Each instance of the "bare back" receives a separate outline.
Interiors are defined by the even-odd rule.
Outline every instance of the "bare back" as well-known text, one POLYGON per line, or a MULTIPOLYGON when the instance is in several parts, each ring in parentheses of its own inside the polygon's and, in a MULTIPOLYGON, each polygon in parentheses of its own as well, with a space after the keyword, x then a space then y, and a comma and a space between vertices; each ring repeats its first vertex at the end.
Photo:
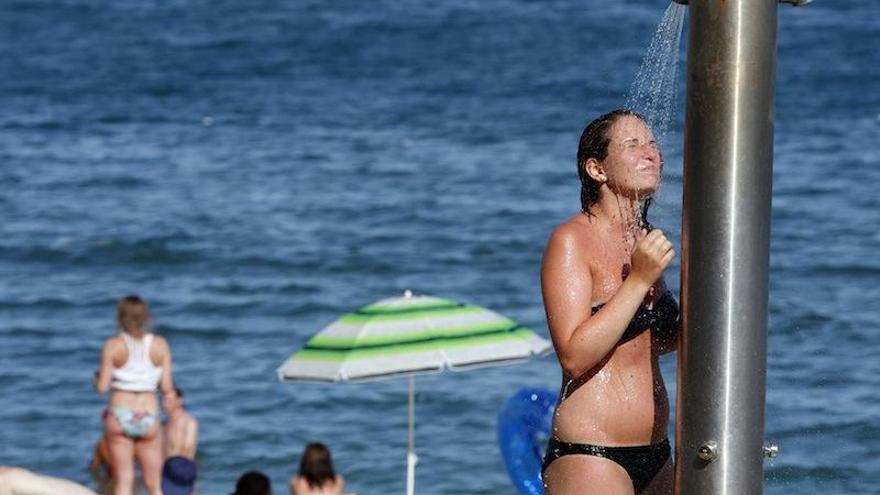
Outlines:
MULTIPOLYGON (((101 394, 111 389, 111 385, 113 370, 123 367, 129 359, 129 352, 122 337, 118 335, 107 339, 102 350, 101 361, 98 376, 96 380, 96 387, 101 394)), ((157 411, 158 407, 158 400, 154 391, 144 392, 137 392, 112 389, 109 405, 127 407, 139 410, 157 411)), ((166 340, 160 336, 155 336, 149 351, 149 359, 154 366, 162 367, 162 373, 159 386, 163 391, 171 389, 171 361, 170 350, 166 340)))
POLYGON ((182 411, 168 418, 165 430, 165 457, 181 456, 189 459, 194 460, 196 455, 198 434, 198 423, 196 419, 188 413, 182 411))
POLYGON ((320 487, 310 487, 306 479, 301 476, 297 476, 290 479, 289 483, 289 487, 292 495, 344 495, 344 479, 339 474, 332 480, 328 480, 320 487))

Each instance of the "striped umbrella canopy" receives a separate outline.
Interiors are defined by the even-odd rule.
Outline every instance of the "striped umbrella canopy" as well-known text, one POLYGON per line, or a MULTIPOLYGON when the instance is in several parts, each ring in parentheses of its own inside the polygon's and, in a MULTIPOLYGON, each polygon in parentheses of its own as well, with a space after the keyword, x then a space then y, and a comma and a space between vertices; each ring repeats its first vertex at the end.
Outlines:
POLYGON ((447 299, 413 294, 407 290, 403 296, 385 299, 346 314, 319 332, 277 369, 279 379, 337 382, 370 380, 405 375, 409 375, 409 443, 407 493, 411 495, 414 489, 414 467, 417 461, 414 450, 414 374, 437 373, 447 369, 455 370, 517 362, 550 351, 551 344, 530 330, 495 312, 476 305, 460 303, 447 299))
POLYGON ((522 360, 550 350, 550 343, 530 330, 495 312, 476 305, 459 303, 448 299, 417 295, 407 292, 401 297, 385 299, 346 314, 308 340, 304 347, 291 356, 277 371, 280 380, 355 381, 421 373, 439 372, 446 368, 455 369, 498 364, 522 360))

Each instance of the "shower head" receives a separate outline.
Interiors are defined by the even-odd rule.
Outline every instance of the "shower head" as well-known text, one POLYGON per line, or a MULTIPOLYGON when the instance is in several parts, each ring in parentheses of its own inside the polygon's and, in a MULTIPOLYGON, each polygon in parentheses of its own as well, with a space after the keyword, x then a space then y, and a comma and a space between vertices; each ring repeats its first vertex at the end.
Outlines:
MULTIPOLYGON (((800 6, 808 4, 814 0, 778 0, 779 3, 786 3, 791 4, 795 6, 800 6)), ((690 0, 672 0, 673 2, 684 5, 688 5, 690 0)))

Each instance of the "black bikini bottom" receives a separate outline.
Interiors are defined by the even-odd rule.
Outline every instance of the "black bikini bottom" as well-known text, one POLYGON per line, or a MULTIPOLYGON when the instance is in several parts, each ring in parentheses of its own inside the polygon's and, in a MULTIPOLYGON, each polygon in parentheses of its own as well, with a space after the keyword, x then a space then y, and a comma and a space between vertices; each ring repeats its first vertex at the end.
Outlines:
POLYGON ((627 446, 615 447, 587 444, 562 442, 551 437, 548 446, 542 465, 542 474, 552 462, 561 457, 568 455, 587 455, 605 458, 615 462, 625 469, 629 476, 637 494, 645 489, 666 463, 670 456, 670 446, 668 440, 653 444, 640 446, 627 446))

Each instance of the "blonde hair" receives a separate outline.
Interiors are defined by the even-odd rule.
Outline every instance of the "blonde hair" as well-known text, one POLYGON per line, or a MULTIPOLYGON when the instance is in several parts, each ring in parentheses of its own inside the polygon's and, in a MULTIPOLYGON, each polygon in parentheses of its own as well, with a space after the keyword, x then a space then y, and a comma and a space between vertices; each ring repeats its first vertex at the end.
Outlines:
POLYGON ((122 330, 131 333, 145 333, 150 331, 150 313, 148 305, 143 299, 136 295, 129 295, 119 300, 117 307, 117 320, 122 330))

